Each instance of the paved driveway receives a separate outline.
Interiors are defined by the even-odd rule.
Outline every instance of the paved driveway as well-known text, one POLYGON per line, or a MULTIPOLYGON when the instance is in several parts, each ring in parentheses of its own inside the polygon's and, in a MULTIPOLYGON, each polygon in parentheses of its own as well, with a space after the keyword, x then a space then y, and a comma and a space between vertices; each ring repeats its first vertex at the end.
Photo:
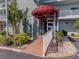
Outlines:
POLYGON ((4 50, 0 49, 0 59, 42 59, 44 58, 34 56, 27 54, 19 53, 11 51, 4 50))

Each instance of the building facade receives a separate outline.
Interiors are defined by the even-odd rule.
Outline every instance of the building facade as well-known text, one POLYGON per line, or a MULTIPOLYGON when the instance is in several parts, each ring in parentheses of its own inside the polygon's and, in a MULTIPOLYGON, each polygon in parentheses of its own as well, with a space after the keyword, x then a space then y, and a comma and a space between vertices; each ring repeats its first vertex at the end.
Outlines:
MULTIPOLYGON (((54 6, 58 10, 58 24, 57 24, 57 29, 58 31, 62 31, 65 30, 68 31, 70 34, 71 32, 76 32, 75 25, 74 25, 75 20, 79 20, 79 0, 35 0, 35 1, 39 1, 39 2, 35 2, 38 5, 39 4, 39 5, 42 5, 42 4, 48 4, 54 6), (39 2, 40 2, 40 3, 39 2)), ((48 25, 49 28, 51 25, 48 25)), ((50 24, 50 23, 49 24, 50 24)))
MULTIPOLYGON (((25 11, 27 7, 28 9, 27 18, 25 15, 25 19, 22 21, 20 27, 21 25, 20 30, 22 32, 28 32, 32 33, 32 36, 36 36, 40 34, 41 33, 45 33, 49 30, 47 29, 51 29, 52 28, 53 30, 53 22, 47 22, 47 21, 43 23, 42 21, 40 24, 40 22, 37 18, 33 17, 31 13, 33 9, 34 9, 38 6, 44 4, 48 4, 54 6, 58 11, 58 21, 56 27, 57 31, 61 31, 66 30, 69 32, 76 32, 74 24, 75 20, 78 20, 79 18, 79 0, 28 0, 30 1, 26 0, 24 1, 22 0, 16 0, 17 2, 17 8, 22 10, 25 11)), ((7 30, 5 23, 6 25, 7 19, 7 9, 5 3, 6 5, 6 0, 0 0, 0 22, 3 21, 4 21, 4 24, 5 22, 4 26, 5 24, 4 28, 6 29, 6 32, 7 30)), ((9 2, 11 0, 7 0, 9 4, 9 2)), ((8 27, 10 27, 9 24, 8 27)), ((1 24, 0 27, 2 26, 1 24)), ((10 30, 12 29, 7 29, 10 30)))

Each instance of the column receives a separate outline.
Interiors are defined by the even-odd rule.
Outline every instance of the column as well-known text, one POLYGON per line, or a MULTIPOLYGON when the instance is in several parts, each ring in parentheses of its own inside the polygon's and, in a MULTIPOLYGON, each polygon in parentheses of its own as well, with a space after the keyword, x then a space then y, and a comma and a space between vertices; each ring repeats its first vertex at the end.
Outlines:
POLYGON ((6 10, 6 35, 8 35, 8 9, 7 11, 8 5, 7 7, 8 3, 8 2, 9 1, 5 0, 5 4, 6 10))
POLYGON ((34 37, 33 33, 34 34, 33 30, 34 28, 33 29, 34 25, 33 27, 34 23, 34 19, 35 19, 33 16, 32 23, 32 39, 31 37, 32 41, 34 37))
POLYGON ((57 31, 59 31, 59 21, 57 21, 57 31))
POLYGON ((48 18, 47 20, 47 33, 48 31, 48 18))
POLYGON ((40 32, 39 34, 40 30, 39 25, 40 27, 39 23, 39 19, 36 19, 38 23, 37 24, 37 36, 39 36, 40 32))

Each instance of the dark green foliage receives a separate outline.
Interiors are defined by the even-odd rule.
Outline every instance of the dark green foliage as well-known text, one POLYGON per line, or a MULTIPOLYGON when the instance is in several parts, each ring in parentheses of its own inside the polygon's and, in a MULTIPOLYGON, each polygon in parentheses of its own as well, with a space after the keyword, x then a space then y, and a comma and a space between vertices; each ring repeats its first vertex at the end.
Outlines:
POLYGON ((68 32, 65 30, 61 31, 63 32, 64 36, 68 36, 67 35, 68 32))
POLYGON ((12 45, 13 43, 9 36, 1 35, 0 36, 0 44, 6 46, 12 45))

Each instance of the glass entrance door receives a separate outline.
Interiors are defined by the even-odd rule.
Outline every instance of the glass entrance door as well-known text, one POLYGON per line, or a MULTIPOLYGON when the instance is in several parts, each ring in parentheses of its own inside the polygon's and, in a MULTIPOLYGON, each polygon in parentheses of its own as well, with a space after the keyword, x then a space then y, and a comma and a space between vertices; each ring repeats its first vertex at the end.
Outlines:
POLYGON ((47 22, 47 31, 51 30, 52 28, 53 30, 53 22, 47 22))

